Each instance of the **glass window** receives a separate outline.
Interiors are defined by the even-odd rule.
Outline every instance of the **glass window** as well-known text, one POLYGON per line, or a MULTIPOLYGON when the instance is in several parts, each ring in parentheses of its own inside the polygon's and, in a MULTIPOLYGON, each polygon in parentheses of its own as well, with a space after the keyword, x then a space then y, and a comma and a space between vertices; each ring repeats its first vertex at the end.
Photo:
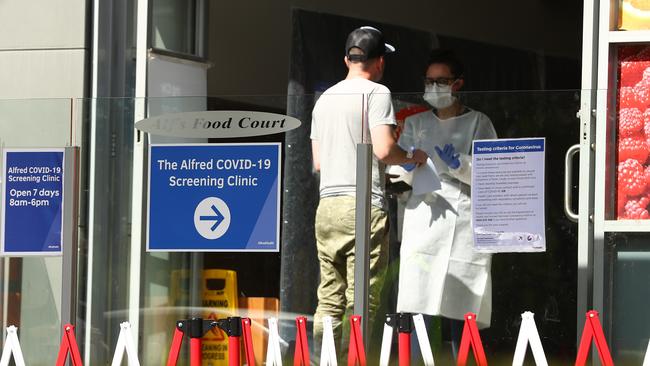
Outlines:
POLYGON ((603 325, 612 347, 613 357, 617 363, 632 364, 642 362, 648 344, 650 317, 646 310, 646 300, 650 294, 647 284, 650 279, 650 253, 648 249, 648 233, 606 233, 606 242, 608 250, 604 271, 606 281, 605 296, 605 309, 611 309, 611 319, 605 319, 603 325))
POLYGON ((204 13, 201 8, 202 0, 196 0, 184 1, 176 0, 152 0, 151 40, 152 46, 155 49, 188 55, 203 57, 199 43, 202 41, 202 23, 199 18, 204 13))
POLYGON ((648 142, 650 134, 650 47, 643 45, 622 45, 617 48, 618 59, 616 112, 617 130, 617 205, 616 210, 618 219, 646 219, 650 218, 648 211, 648 195, 650 187, 647 183, 650 179, 650 169, 648 163, 648 142))

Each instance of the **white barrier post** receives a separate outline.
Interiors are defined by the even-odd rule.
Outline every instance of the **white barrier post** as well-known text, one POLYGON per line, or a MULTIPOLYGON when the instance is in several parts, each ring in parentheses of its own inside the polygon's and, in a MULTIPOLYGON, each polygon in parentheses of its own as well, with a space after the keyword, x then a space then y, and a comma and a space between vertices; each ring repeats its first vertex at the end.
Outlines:
POLYGON ((382 341, 380 355, 380 361, 379 366, 388 366, 389 362, 392 343, 393 331, 393 327, 390 325, 393 321, 391 317, 393 315, 388 315, 384 324, 384 327, 382 341))
POLYGON ((125 350, 126 350, 128 361, 129 366, 140 366, 135 346, 133 342, 133 338, 130 323, 124 322, 119 325, 121 329, 119 334, 115 351, 112 361, 112 366, 120 366, 125 350))
POLYGON ((282 362, 280 345, 280 341, 277 322, 277 318, 269 318, 268 323, 269 331, 267 348, 266 365, 269 366, 282 366, 282 362))
POLYGON ((650 341, 649 341, 648 345, 644 359, 643 366, 650 366, 650 341))
POLYGON ((422 314, 418 314, 413 316, 413 320, 415 327, 417 337, 423 359, 425 366, 434 366, 434 360, 431 347, 422 314))
POLYGON ((328 316, 324 316, 322 320, 323 324, 323 330, 321 351, 320 366, 337 366, 337 361, 335 345, 333 332, 332 317, 328 316))
POLYGON ((17 329, 14 325, 7 327, 7 335, 5 343, 0 360, 0 366, 9 366, 9 363, 12 352, 13 354, 16 366, 25 366, 24 358, 22 352, 19 341, 17 335, 17 329))
POLYGON ((522 366, 525 356, 527 345, 529 342, 537 366, 548 366, 548 365, 538 332, 534 319, 534 314, 528 311, 521 314, 522 321, 516 347, 512 365, 515 366, 522 366))

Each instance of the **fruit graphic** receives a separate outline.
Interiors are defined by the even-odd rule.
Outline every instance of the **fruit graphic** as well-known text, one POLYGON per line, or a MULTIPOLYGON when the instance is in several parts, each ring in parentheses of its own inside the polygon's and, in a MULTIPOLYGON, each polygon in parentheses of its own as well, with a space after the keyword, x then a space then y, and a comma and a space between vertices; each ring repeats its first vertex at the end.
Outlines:
POLYGON ((644 167, 636 159, 628 159, 618 164, 618 190, 629 196, 637 196, 642 194, 645 192, 646 184, 646 180, 644 167))
MULTIPOLYGON (((645 45, 626 45, 618 48, 620 60, 619 65, 620 69, 617 108, 617 135, 618 167, 616 203, 617 215, 618 219, 650 219, 650 162, 648 158, 650 153, 650 47, 645 45)), ((630 7, 633 1, 637 7, 647 7, 646 11, 650 14, 650 0, 626 0, 630 7)))
POLYGON ((637 56, 633 56, 620 63, 620 84, 623 86, 635 86, 638 82, 642 80, 644 71, 650 66, 650 62, 648 61, 639 60, 637 56))
POLYGON ((634 88, 634 92, 636 104, 637 107, 645 110, 650 104, 650 80, 646 79, 636 84, 634 88))
POLYGON ((648 154, 647 144, 645 136, 641 134, 637 134, 632 136, 624 137, 619 138, 618 147, 618 161, 621 162, 631 159, 637 160, 639 162, 645 162, 647 158, 648 154))
POLYGON ((648 203, 650 203, 649 198, 645 196, 638 199, 632 199, 627 202, 624 207, 624 217, 628 219, 646 219, 650 218, 650 214, 647 210, 648 203))
POLYGON ((625 213, 624 209, 625 205, 627 202, 627 196, 623 193, 621 189, 619 189, 617 193, 617 212, 618 218, 623 218, 625 217, 625 213))
POLYGON ((636 100, 634 87, 626 86, 620 87, 619 98, 619 108, 631 108, 636 107, 636 100))
POLYGON ((644 116, 639 109, 635 108, 622 108, 619 113, 619 122, 618 126, 619 138, 631 136, 636 134, 641 131, 644 127, 644 116))

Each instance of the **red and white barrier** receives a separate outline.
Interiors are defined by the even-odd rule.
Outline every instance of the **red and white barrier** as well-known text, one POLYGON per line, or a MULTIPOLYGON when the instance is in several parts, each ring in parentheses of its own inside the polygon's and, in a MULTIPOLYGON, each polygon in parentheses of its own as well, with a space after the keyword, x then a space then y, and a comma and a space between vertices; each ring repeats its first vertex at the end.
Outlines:
POLYGON ((307 341, 306 326, 307 321, 306 317, 297 317, 296 320, 297 331, 296 336, 296 340, 294 356, 294 366, 310 366, 309 355, 309 350, 307 341))
POLYGON ((425 366, 434 366, 434 360, 432 350, 430 344, 429 338, 427 333, 426 328, 422 314, 418 314, 413 316, 413 322, 415 327, 417 338, 425 366))
POLYGON ((269 330, 266 360, 266 366, 282 366, 282 361, 280 344, 280 340, 278 328, 277 319, 275 318, 268 318, 268 326, 269 330))
POLYGON ((390 322, 391 318, 389 317, 392 315, 387 315, 387 319, 384 325, 382 341, 380 355, 380 361, 379 366, 388 366, 390 358, 391 349, 393 333, 393 328, 390 322))
POLYGON ((252 341, 251 322, 252 322, 250 318, 241 318, 242 326, 242 335, 244 342, 244 349, 246 360, 248 366, 255 366, 255 358, 253 345, 252 341))
MULTIPOLYGON (((177 322, 167 365, 175 366, 179 355, 184 334, 189 336, 191 343, 191 366, 201 366, 201 357, 200 338, 211 328, 218 326, 229 335, 229 366, 241 366, 240 347, 241 337, 243 336, 246 365, 255 366, 251 330, 251 322, 249 318, 231 317, 215 321, 196 318, 177 322)), ((412 330, 415 330, 425 366, 435 366, 434 360, 422 314, 390 314, 387 318, 384 328, 379 366, 388 366, 393 337, 396 327, 399 334, 399 366, 410 366, 410 341, 412 330)), ((597 312, 592 310, 586 313, 586 320, 576 357, 575 366, 585 366, 593 340, 602 366, 614 365, 597 312)), ((521 314, 522 320, 512 363, 513 366, 523 366, 527 348, 529 344, 537 366, 549 366, 532 312, 525 312, 521 314)), ((466 316, 456 366, 466 366, 471 347, 477 366, 487 366, 487 360, 476 322, 476 315, 468 312, 466 316)), ((129 366, 140 366, 131 328, 128 322, 120 323, 120 331, 112 361, 112 366, 119 366, 126 352, 129 366)), ((351 328, 347 366, 366 366, 367 361, 361 328, 361 316, 354 315, 349 318, 351 328)), ((66 323, 63 327, 63 335, 55 366, 65 366, 69 353, 72 366, 83 366, 74 332, 74 326, 66 323)), ((296 344, 294 356, 294 366, 310 366, 311 361, 307 339, 307 318, 299 315, 296 319, 296 344)), ((7 330, 7 335, 0 361, 0 366, 8 366, 13 354, 16 366, 26 366, 15 326, 9 326, 7 330)), ((323 322, 323 337, 320 366, 337 366, 337 358, 331 317, 324 317, 323 322)), ((282 359, 277 318, 269 318, 268 344, 265 364, 269 366, 282 366, 282 359)), ((642 366, 650 366, 650 341, 649 341, 642 366)))
POLYGON ((402 313, 398 314, 388 314, 386 320, 384 327, 380 357, 380 366, 388 366, 391 352, 392 339, 394 332, 394 327, 398 327, 399 340, 399 366, 410 366, 411 355, 410 344, 410 339, 413 325, 415 329, 417 339, 425 366, 434 366, 434 359, 424 321, 422 314, 413 315, 408 313, 402 313))
POLYGON ((337 366, 336 348, 335 345, 333 331, 332 317, 326 316, 322 318, 323 324, 323 330, 321 351, 320 366, 337 366))
POLYGON ((363 338, 360 327, 361 323, 361 316, 357 315, 350 316, 350 324, 351 328, 350 333, 350 339, 348 355, 348 366, 366 366, 366 360, 365 347, 363 342, 363 338))
POLYGON ((120 366, 122 361, 123 356, 126 350, 128 365, 131 366, 141 366, 138 359, 135 345, 133 339, 130 323, 124 322, 119 325, 121 329, 118 338, 114 355, 112 361, 112 366, 120 366))
POLYGON ((467 364, 467 360, 470 347, 471 346, 473 350, 473 353, 477 366, 487 366, 487 361, 482 343, 476 322, 476 315, 473 313, 467 313, 465 316, 465 322, 461 340, 457 362, 457 366, 464 366, 467 364))
POLYGON ((530 344, 532 353, 537 366, 548 366, 548 364, 534 319, 534 314, 531 312, 525 312, 521 314, 522 320, 519 333, 516 347, 512 365, 515 366, 523 366, 527 345, 530 344))
POLYGON ((65 324, 63 327, 63 335, 57 359, 56 366, 65 366, 66 359, 69 352, 71 358, 71 362, 73 366, 82 366, 82 363, 78 346, 75 336, 74 331, 74 326, 70 324, 65 324))
POLYGON ((609 348, 608 347, 597 312, 592 310, 586 313, 586 320, 577 354, 575 366, 585 365, 588 358, 588 355, 592 339, 594 340, 601 363, 605 366, 612 366, 614 365, 609 348))
POLYGON ((0 366, 9 366, 9 362, 12 354, 13 354, 15 363, 16 366, 25 366, 24 358, 22 352, 17 334, 17 329, 14 325, 7 327, 7 335, 6 339, 0 360, 0 366))

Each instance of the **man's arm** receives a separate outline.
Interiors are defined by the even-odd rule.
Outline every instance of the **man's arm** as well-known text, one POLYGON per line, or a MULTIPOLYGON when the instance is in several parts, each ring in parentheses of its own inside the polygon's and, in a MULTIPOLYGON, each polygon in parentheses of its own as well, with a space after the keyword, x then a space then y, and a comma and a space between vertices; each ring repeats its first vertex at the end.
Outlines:
POLYGON ((424 151, 417 149, 413 151, 413 158, 407 158, 407 152, 402 149, 397 143, 395 137, 392 125, 379 125, 374 127, 370 131, 373 148, 373 152, 379 160, 388 165, 398 165, 410 163, 422 164, 425 163, 428 157, 424 151))
POLYGON ((313 166, 315 171, 318 172, 320 171, 320 166, 319 147, 318 140, 311 140, 312 142, 312 154, 313 166))

